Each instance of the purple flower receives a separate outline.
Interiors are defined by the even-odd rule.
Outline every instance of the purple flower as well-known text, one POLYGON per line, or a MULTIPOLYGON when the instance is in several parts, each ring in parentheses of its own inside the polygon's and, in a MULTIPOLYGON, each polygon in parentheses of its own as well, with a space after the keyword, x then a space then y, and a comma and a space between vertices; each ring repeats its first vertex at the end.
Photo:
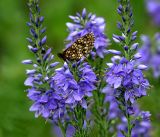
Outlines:
POLYGON ((104 18, 100 17, 96 17, 96 15, 91 13, 87 14, 86 9, 83 9, 82 14, 81 16, 78 12, 77 15, 78 16, 69 16, 73 21, 73 23, 68 22, 67 25, 69 33, 69 37, 68 35, 67 39, 69 42, 70 43, 66 46, 69 47, 77 38, 81 37, 90 32, 93 32, 95 36, 95 41, 94 46, 96 53, 100 58, 104 58, 104 54, 107 52, 106 49, 109 43, 109 41, 105 35, 104 33, 105 29, 105 22, 104 18))
MULTIPOLYGON (((132 130, 132 137, 139 137, 137 136, 146 137, 150 137, 151 135, 150 136, 151 125, 150 121, 145 121, 141 120, 143 121, 136 121, 135 124, 136 125, 132 130)), ((124 136, 121 131, 127 131, 127 120, 124 116, 122 119, 122 123, 118 125, 118 132, 117 137, 124 137, 124 136)))
POLYGON ((151 50, 151 42, 149 37, 145 35, 143 35, 142 34, 141 39, 143 43, 142 47, 139 49, 139 52, 141 55, 143 57, 138 60, 144 64, 149 66, 150 60, 152 55, 151 50))
POLYGON ((153 70, 154 74, 155 79, 156 78, 160 77, 160 54, 157 54, 153 55, 153 56, 151 60, 151 66, 153 70))
POLYGON ((154 52, 152 52, 151 65, 152 68, 154 73, 154 77, 156 78, 160 77, 160 33, 157 33, 155 36, 155 42, 156 48, 154 52))
POLYGON ((52 90, 46 91, 45 92, 41 91, 37 91, 36 89, 32 88, 28 90, 28 95, 27 95, 33 102, 34 100, 34 104, 31 106, 30 111, 35 111, 36 113, 35 112, 35 117, 41 116, 40 115, 46 119, 49 119, 56 120, 60 118, 64 115, 65 110, 64 101, 61 97, 52 90))
POLYGON ((31 38, 27 38, 30 44, 28 47, 31 52, 36 55, 36 61, 29 60, 25 60, 21 63, 26 64, 28 64, 33 65, 33 69, 29 70, 26 70, 27 78, 24 83, 24 84, 30 88, 27 91, 27 95, 29 99, 33 101, 33 105, 30 107, 30 111, 34 111, 35 113, 35 117, 41 116, 46 119, 50 119, 56 121, 64 115, 65 111, 65 101, 55 90, 55 89, 50 86, 50 84, 54 71, 54 67, 58 65, 58 62, 54 62, 53 60, 54 58, 51 48, 47 49, 46 45, 45 45, 47 38, 45 35, 43 38, 42 32, 44 33, 45 31, 43 27, 43 23, 44 17, 40 16, 39 17, 40 12, 39 7, 39 1, 32 0, 28 4, 30 11, 30 22, 27 23, 30 29, 31 38), (39 31, 38 33, 35 29, 36 27, 39 31), (34 13, 36 12, 37 14, 34 13), (39 54, 36 53, 38 52, 39 54))
POLYGON ((33 61, 31 60, 25 60, 21 62, 24 64, 33 64, 33 61))
MULTIPOLYGON (((31 106, 30 111, 35 111, 35 117, 41 116, 40 115, 46 119, 57 120, 63 116, 65 112, 65 102, 62 97, 58 94, 56 93, 55 89, 51 88, 50 83, 52 76, 51 74, 50 76, 50 72, 53 72, 54 68, 58 63, 59 62, 54 62, 52 61, 54 58, 51 52, 51 49, 48 49, 46 53, 43 56, 44 63, 45 62, 50 62, 45 66, 44 70, 38 68, 42 67, 41 66, 41 64, 33 64, 33 68, 35 68, 31 70, 27 70, 26 73, 28 77, 25 81, 24 83, 25 85, 31 87, 27 90, 28 94, 28 98, 33 101, 33 105, 31 106)), ((24 63, 27 64, 30 64, 31 60, 26 60, 22 62, 24 63)))
POLYGON ((124 58, 122 58, 117 64, 115 63, 110 67, 109 67, 107 72, 106 75, 106 81, 109 85, 115 89, 123 89, 124 93, 124 96, 126 101, 130 101, 133 104, 136 99, 146 95, 146 90, 149 86, 147 79, 145 79, 143 75, 142 70, 136 67, 135 61, 129 61, 124 58))
MULTIPOLYGON (((135 122, 137 118, 136 113, 137 113, 135 108, 134 105, 136 103, 137 99, 147 95, 145 90, 149 88, 149 83, 147 79, 145 79, 145 78, 142 71, 148 68, 147 67, 147 66, 140 63, 137 61, 143 57, 139 52, 137 52, 138 47, 139 43, 133 42, 136 40, 137 36, 137 31, 133 32, 132 31, 133 24, 134 20, 133 19, 133 15, 131 6, 130 1, 126 1, 118 0, 119 4, 117 11, 121 18, 121 23, 119 20, 117 26, 120 31, 121 31, 121 35, 119 35, 113 34, 113 39, 123 50, 120 52, 113 50, 108 50, 109 53, 112 53, 117 55, 111 58, 112 62, 113 63, 107 63, 108 68, 106 70, 106 75, 105 77, 107 85, 106 88, 111 88, 110 92, 112 92, 112 96, 113 96, 110 102, 110 105, 114 107, 113 108, 111 107, 114 112, 114 117, 120 118, 122 122, 118 126, 118 131, 117 136, 119 137, 132 136, 136 137, 140 136, 144 135, 139 132, 135 132, 135 136, 133 135, 134 131, 134 127, 138 126, 139 123, 135 123, 135 122), (117 110, 116 109, 116 105, 118 106, 117 109, 119 110, 119 114, 116 114, 117 110), (130 44, 133 43, 132 45, 130 44)), ((106 100, 109 100, 108 94, 106 92, 106 100)))
MULTIPOLYGON (((113 88, 106 86, 103 90, 103 91, 101 92, 106 93, 105 102, 108 103, 109 103, 108 118, 111 120, 119 119, 118 122, 120 119, 120 123, 116 123, 117 131, 115 131, 114 126, 116 125, 111 125, 110 128, 110 132, 113 133, 117 132, 117 136, 120 137, 124 137, 124 136, 121 131, 123 131, 127 132, 127 119, 124 115, 122 111, 120 110, 118 106, 119 104, 116 98, 115 92, 118 92, 113 89, 113 88)), ((140 136, 145 137, 150 137, 151 124, 150 119, 151 114, 147 111, 148 112, 140 111, 138 105, 134 103, 132 106, 127 108, 130 115, 132 115, 133 118, 134 116, 134 120, 132 122, 135 126, 133 128, 132 133, 132 137, 136 137, 140 136)))
MULTIPOLYGON (((49 68, 50 64, 54 64, 50 62, 46 67, 45 71, 46 75, 42 74, 42 71, 38 68, 41 67, 36 64, 32 65, 34 66, 34 69, 32 70, 27 70, 26 73, 28 76, 24 83, 25 85, 31 87, 27 90, 28 94, 28 98, 33 101, 33 105, 31 106, 30 111, 35 111, 35 117, 41 116, 40 115, 46 119, 49 119, 56 120, 62 117, 65 112, 65 102, 62 97, 58 94, 56 93, 55 89, 54 89, 50 87, 50 83, 52 76, 48 74, 52 71, 52 69, 55 67, 49 68)), ((53 59, 51 52, 51 49, 49 53, 48 51, 45 55, 45 61, 48 60, 53 59)), ((57 64, 56 62, 54 66, 58 65, 57 64)))
POLYGON ((106 94, 105 98, 104 102, 105 100, 105 103, 109 103, 108 118, 108 120, 111 120, 116 118, 120 115, 118 114, 121 114, 120 110, 119 110, 117 101, 114 95, 114 89, 110 87, 106 86, 107 87, 103 88, 102 92, 106 94))
POLYGON ((141 38, 143 42, 143 46, 141 47, 139 51, 141 55, 144 58, 140 58, 139 61, 144 64, 148 66, 149 66, 149 68, 153 70, 154 77, 157 78, 160 76, 160 33, 156 33, 155 35, 154 42, 155 45, 153 45, 153 44, 148 36, 144 36, 144 34, 141 38), (154 50, 152 50, 152 47, 155 46, 154 50))
MULTIPOLYGON (((150 137, 151 125, 150 118, 151 114, 147 111, 148 112, 140 111, 138 105, 134 105, 134 108, 133 108, 135 112, 133 116, 136 117, 134 118, 136 119, 131 122, 135 125, 132 130, 132 137, 139 137, 137 136, 146 137, 150 137)), ((117 136, 120 137, 124 137, 124 136, 121 131, 127 131, 127 121, 126 117, 125 117, 121 115, 118 115, 123 117, 118 117, 121 119, 121 123, 117 126, 118 134, 117 136)))
POLYGON ((156 0, 147 0, 147 8, 148 12, 152 18, 154 23, 156 26, 160 26, 160 1, 156 0))
POLYGON ((54 87, 61 96, 65 99, 65 103, 74 107, 79 103, 83 108, 87 108, 87 103, 85 99, 85 97, 89 97, 92 96, 92 91, 95 90, 96 76, 91 68, 87 63, 83 63, 82 65, 79 65, 77 71, 78 71, 77 74, 74 75, 71 71, 66 63, 65 62, 63 67, 56 70, 55 71, 55 75, 52 79, 52 87, 54 87), (74 78, 78 76, 78 79, 74 78))

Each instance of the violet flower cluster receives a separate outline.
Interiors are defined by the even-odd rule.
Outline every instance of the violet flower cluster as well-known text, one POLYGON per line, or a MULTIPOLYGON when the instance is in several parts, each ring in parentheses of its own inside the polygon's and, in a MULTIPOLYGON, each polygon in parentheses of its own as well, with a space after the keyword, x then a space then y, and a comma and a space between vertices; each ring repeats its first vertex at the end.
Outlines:
MULTIPOLYGON (((134 117, 137 119, 133 122, 135 125, 133 129, 132 128, 132 132, 131 136, 134 137, 139 137, 137 136, 145 137, 149 137, 150 135, 150 131, 151 127, 150 118, 151 114, 147 111, 146 112, 142 111, 139 111, 138 107, 136 105, 134 108, 136 112, 134 115, 134 117)), ((117 136, 120 137, 124 137, 124 136, 121 131, 126 131, 127 133, 127 121, 126 117, 122 116, 121 117, 121 122, 117 127, 118 132, 117 136)))
POLYGON ((154 24, 159 27, 160 27, 160 1, 158 0, 146 0, 146 4, 147 10, 150 15, 152 19, 154 24))
MULTIPOLYGON (((120 133, 125 137, 129 137, 134 134, 133 133, 133 129, 135 129, 135 124, 132 124, 136 121, 134 105, 136 104, 137 99, 147 95, 146 91, 149 87, 149 83, 147 79, 145 78, 144 77, 142 70, 146 70, 147 68, 148 67, 142 64, 137 64, 139 63, 138 58, 139 60, 142 56, 137 51, 139 44, 134 42, 136 40, 137 36, 137 31, 136 31, 132 33, 131 31, 133 24, 133 15, 129 0, 119 0, 120 5, 119 6, 117 10, 118 13, 121 17, 121 22, 118 22, 117 25, 122 34, 123 35, 113 35, 113 40, 121 46, 122 46, 124 50, 120 52, 121 51, 111 50, 107 50, 111 53, 116 54, 112 59, 112 63, 107 63, 106 78, 107 87, 112 89, 113 94, 123 115, 122 115, 126 120, 127 125, 126 126, 125 130, 121 129, 120 133)), ((115 113, 116 111, 111 110, 115 113)))
POLYGON ((92 51, 91 53, 94 58, 96 55, 101 58, 104 58, 104 56, 107 52, 107 50, 106 49, 109 44, 109 41, 104 33, 106 24, 104 18, 100 17, 96 17, 96 15, 91 13, 87 13, 86 9, 83 9, 82 14, 78 13, 77 14, 76 16, 69 16, 73 21, 73 23, 69 22, 66 24, 68 28, 69 34, 66 40, 69 41, 69 44, 65 45, 68 47, 78 38, 79 38, 90 32, 93 32, 95 37, 95 42, 94 44, 95 52, 92 51))
MULTIPOLYGON (((115 130, 114 127, 116 125, 111 125, 109 131, 112 133, 116 131, 118 137, 123 137, 126 135, 122 132, 128 132, 128 128, 126 115, 128 114, 134 117, 134 119, 132 119, 132 122, 135 126, 132 127, 132 131, 131 135, 134 137, 140 136, 145 137, 151 136, 150 135, 151 124, 149 118, 147 120, 143 119, 138 119, 138 115, 139 117, 142 112, 139 109, 137 105, 136 100, 141 97, 146 95, 145 87, 146 88, 150 87, 148 82, 143 76, 142 71, 138 69, 139 67, 135 68, 132 63, 132 66, 128 61, 124 63, 123 60, 124 58, 119 61, 121 63, 114 63, 110 70, 107 74, 107 78, 106 81, 110 84, 103 89, 103 93, 106 93, 105 102, 109 103, 109 108, 108 117, 107 117, 110 121, 118 119, 120 119, 121 123, 116 126, 115 130), (123 89, 121 88, 127 88, 125 89, 121 90, 123 89), (122 97, 123 98, 125 99, 123 101, 122 97)), ((143 112, 143 114, 150 116, 149 112, 143 112)))
POLYGON ((149 84, 148 80, 144 78, 142 71, 145 67, 145 66, 140 65, 136 66, 135 64, 135 60, 131 61, 129 61, 124 58, 120 58, 120 60, 116 62, 115 62, 111 65, 110 63, 109 66, 108 71, 106 74, 106 82, 117 91, 114 92, 119 92, 120 94, 124 94, 120 92, 126 91, 124 93, 125 102, 129 101, 132 105, 138 97, 139 98, 146 95, 146 90, 149 86, 149 84))
MULTIPOLYGON (((83 130, 85 124, 86 119, 83 118, 86 117, 86 112, 88 108, 88 100, 92 95, 92 91, 96 89, 95 85, 96 83, 96 76, 91 67, 88 63, 79 61, 75 63, 70 66, 70 63, 68 64, 65 62, 63 67, 57 69, 56 68, 54 77, 52 77, 51 87, 54 88, 57 93, 61 98, 61 101, 64 101, 65 107, 65 118, 63 122, 64 123, 63 125, 67 124, 65 128, 65 134, 69 137, 70 137, 69 134, 75 135, 76 136, 84 134, 85 136, 85 129, 83 130), (68 121, 70 124, 65 123, 68 121), (83 134, 82 131, 84 132, 83 134)), ((62 122, 62 117, 61 120, 62 122)))
POLYGON ((45 43, 46 45, 46 38, 48 37, 44 36, 44 35, 46 28, 42 25, 44 18, 43 16, 40 16, 39 1, 37 0, 33 0, 28 3, 28 4, 30 11, 30 22, 27 23, 30 29, 30 38, 26 38, 29 42, 29 46, 28 47, 31 52, 34 53, 35 57, 36 57, 36 61, 32 60, 25 60, 21 63, 33 65, 33 69, 29 70, 26 71, 27 76, 28 76, 24 84, 30 88, 27 91, 28 95, 27 95, 29 99, 33 101, 33 105, 31 106, 30 111, 35 111, 35 116, 37 117, 41 115, 43 117, 47 119, 53 119, 59 117, 59 115, 61 111, 61 107, 63 106, 63 101, 62 103, 61 98, 57 93, 56 95, 55 90, 50 87, 50 84, 52 76, 54 71, 54 67, 57 66, 58 62, 53 62, 54 56, 51 52, 51 48, 47 49, 45 43))
MULTIPOLYGON (((125 116, 118 106, 120 106, 119 105, 116 98, 114 94, 115 94, 116 91, 113 92, 113 88, 107 86, 103 89, 103 93, 106 93, 105 102, 108 103, 109 103, 108 118, 108 119, 112 121, 117 120, 121 122, 117 124, 110 124, 109 132, 112 134, 114 134, 114 132, 117 132, 117 137, 124 137, 124 136, 121 131, 123 131, 127 132, 127 120, 125 116)), ((132 130, 132 135, 130 136, 135 137, 140 136, 144 137, 148 137, 150 136, 151 126, 150 118, 149 118, 151 114, 147 111, 148 112, 140 111, 140 110, 137 104, 134 103, 133 107, 132 112, 134 111, 133 117, 134 115, 135 119, 136 120, 132 121, 135 125, 132 130)))
MULTIPOLYGON (((60 94, 63 99, 65 99, 65 103, 69 105, 72 109, 73 108, 79 103, 83 108, 87 109, 87 103, 85 99, 87 97, 91 97, 92 95, 92 91, 96 89, 95 85, 96 83, 96 76, 91 67, 88 63, 84 63, 77 67, 77 74, 74 75, 74 73, 70 71, 70 69, 67 64, 68 63, 64 63, 64 66, 55 70, 55 75, 52 79, 51 87, 54 87, 60 94), (78 74, 78 78, 76 81, 76 77, 78 74)), ((72 67, 76 67, 77 63, 72 65, 74 66, 72 67)))
POLYGON ((149 66, 149 68, 153 71, 153 75, 155 78, 159 78, 160 76, 160 33, 156 33, 152 42, 151 39, 149 36, 145 35, 141 36, 141 39, 143 43, 142 47, 139 50, 140 54, 144 57, 140 59, 140 62, 144 64, 149 66))

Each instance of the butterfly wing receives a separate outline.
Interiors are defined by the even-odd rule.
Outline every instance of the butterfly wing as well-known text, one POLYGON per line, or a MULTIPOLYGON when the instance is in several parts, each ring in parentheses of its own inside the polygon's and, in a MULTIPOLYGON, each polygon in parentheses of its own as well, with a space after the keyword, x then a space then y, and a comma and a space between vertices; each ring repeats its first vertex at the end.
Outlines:
POLYGON ((80 47, 79 48, 76 42, 74 43, 68 48, 63 52, 63 57, 64 55, 65 60, 69 60, 73 61, 74 60, 78 60, 82 58, 82 55, 83 57, 81 50, 83 49, 79 49, 80 47))
POLYGON ((94 46, 94 42, 95 38, 94 39, 94 35, 91 31, 91 33, 89 33, 82 37, 78 39, 68 48, 61 54, 61 57, 65 60, 73 60, 71 61, 75 60, 77 61, 79 60, 84 56, 85 56, 90 53, 94 46))
POLYGON ((93 48, 94 46, 94 40, 95 42, 94 34, 93 33, 89 33, 85 35, 83 39, 83 45, 82 50, 83 56, 85 56, 89 54, 93 48))

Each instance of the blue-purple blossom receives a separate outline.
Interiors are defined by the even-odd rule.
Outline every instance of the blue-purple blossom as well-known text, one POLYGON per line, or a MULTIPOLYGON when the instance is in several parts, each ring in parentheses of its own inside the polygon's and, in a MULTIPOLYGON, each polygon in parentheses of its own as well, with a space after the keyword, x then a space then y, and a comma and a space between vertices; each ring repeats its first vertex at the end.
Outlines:
POLYGON ((141 38, 143 42, 143 44, 141 48, 139 50, 140 53, 143 58, 140 58, 139 61, 140 62, 148 66, 149 66, 150 69, 152 69, 154 77, 156 78, 160 77, 160 33, 156 33, 154 37, 154 40, 153 44, 149 36, 147 36, 143 35, 141 38))
POLYGON ((27 60, 23 60, 22 63, 25 64, 33 64, 33 61, 29 59, 27 60))
MULTIPOLYGON (((135 131, 136 134, 134 135, 134 127, 138 126, 139 123, 132 123, 136 121, 136 111, 134 107, 135 102, 136 103, 137 99, 147 95, 146 91, 149 87, 149 83, 148 81, 144 76, 142 71, 147 69, 147 66, 140 63, 137 61, 143 57, 139 52, 137 52, 139 44, 134 42, 136 40, 137 36, 137 31, 133 32, 132 33, 133 21, 134 23, 132 9, 129 1, 118 0, 119 4, 117 11, 121 18, 121 22, 119 21, 118 20, 117 26, 120 31, 121 31, 121 35, 119 35, 113 34, 113 40, 124 49, 120 53, 122 54, 117 54, 118 52, 119 51, 112 50, 107 52, 115 54, 117 55, 116 56, 112 57, 112 63, 107 63, 108 67, 106 70, 106 77, 105 77, 107 85, 106 88, 111 88, 110 92, 112 92, 113 97, 114 101, 110 103, 111 105, 114 103, 114 107, 118 106, 120 111, 118 115, 114 112, 116 112, 115 108, 113 108, 115 117, 119 117, 122 121, 118 128, 119 130, 118 134, 116 135, 119 137, 126 137, 135 136, 133 137, 143 136, 142 134, 137 131, 135 131)), ((106 93, 106 100, 108 99, 108 95, 106 93)))
POLYGON ((152 55, 151 50, 151 42, 149 37, 145 35, 143 35, 142 34, 141 39, 143 43, 142 47, 139 49, 139 53, 140 53, 142 57, 143 55, 143 57, 139 59, 139 61, 148 66, 149 66, 150 60, 152 55))
POLYGON ((107 103, 109 103, 108 115, 107 119, 108 117, 108 120, 116 119, 121 113, 118 107, 118 104, 116 99, 114 95, 114 89, 108 86, 107 86, 103 88, 102 92, 106 94, 104 102, 107 103))
MULTIPOLYGON (((150 118, 151 114, 147 111, 146 112, 144 111, 140 111, 138 106, 136 105, 134 105, 134 109, 135 113, 134 115, 135 119, 136 120, 130 121, 135 125, 132 130, 132 137, 150 137, 151 135, 150 136, 151 126, 150 118)), ((126 131, 127 133, 127 121, 126 117, 123 116, 119 119, 121 119, 121 123, 119 125, 118 123, 117 130, 118 130, 117 137, 125 137, 122 133, 122 131, 126 131)))
MULTIPOLYGON (((33 65, 34 69, 30 70, 27 70, 26 73, 28 77, 25 81, 24 83, 25 85, 30 87, 27 91, 28 94, 27 95, 29 99, 33 101, 33 105, 31 106, 30 111, 35 111, 35 117, 41 116, 40 115, 46 119, 50 119, 55 120, 59 119, 65 112, 65 102, 62 97, 58 94, 56 93, 55 89, 51 88, 50 84, 52 76, 51 74, 50 76, 50 72, 53 72, 54 67, 59 63, 57 62, 55 62, 47 65, 45 71, 40 71, 39 68, 40 66, 36 64, 33 65), (49 66, 52 65, 52 67, 49 66), (45 73, 47 74, 42 74, 45 73)), ((51 50, 49 49, 43 57, 44 61, 48 60, 49 61, 53 60, 53 55, 51 54, 51 50)), ((27 61, 23 61, 23 63, 25 62, 27 61)))
POLYGON ((34 111, 35 113, 35 117, 41 116, 45 118, 46 119, 56 120, 56 121, 64 115, 65 111, 65 101, 55 90, 55 89, 50 86, 51 80, 54 74, 54 69, 58 64, 58 62, 53 62, 54 56, 50 47, 48 50, 45 45, 47 38, 47 37, 42 35, 45 31, 45 27, 44 29, 42 24, 45 17, 41 16, 40 17, 39 1, 37 0, 33 0, 28 3, 28 4, 30 11, 30 22, 27 23, 30 29, 30 38, 27 38, 28 41, 30 45, 28 47, 31 52, 35 55, 36 59, 37 60, 32 60, 28 59, 21 62, 24 64, 28 64, 33 65, 32 69, 28 69, 26 70, 27 78, 24 83, 24 84, 30 88, 27 91, 27 95, 30 100, 32 100, 33 104, 30 108, 30 111, 34 111))
POLYGON ((34 104, 31 106, 30 111, 35 111, 35 117, 41 116, 40 115, 46 119, 57 120, 63 116, 65 111, 65 103, 63 99, 57 94, 52 89, 47 91, 39 91, 36 89, 32 88, 27 90, 28 94, 28 98, 32 100, 33 102, 34 100, 34 104))
MULTIPOLYGON (((116 90, 108 86, 106 86, 103 90, 103 91, 101 92, 106 93, 105 102, 108 103, 109 103, 108 115, 107 120, 115 120, 119 121, 120 119, 120 123, 117 124, 115 130, 114 127, 116 125, 110 125, 110 132, 112 133, 117 132, 117 137, 125 137, 122 133, 121 131, 123 131, 127 132, 127 119, 119 108, 118 106, 119 104, 116 98, 116 96, 115 92, 117 92, 116 90)), ((140 110, 137 104, 135 103, 134 102, 133 106, 128 108, 128 112, 134 117, 134 120, 131 122, 135 125, 132 130, 132 137, 139 137, 137 136, 146 137, 150 137, 151 124, 150 119, 151 114, 147 111, 145 112, 140 110)))
POLYGON ((153 70, 154 76, 156 78, 160 77, 160 54, 157 54, 153 55, 153 56, 151 60, 151 66, 153 70))
MULTIPOLYGON (((92 95, 92 91, 96 89, 95 85, 96 83, 96 76, 91 67, 91 66, 86 63, 84 63, 78 66, 77 70, 78 72, 74 75, 75 74, 71 71, 66 63, 64 63, 64 66, 55 70, 55 75, 52 79, 52 87, 56 88, 57 92, 65 99, 65 103, 73 107, 75 107, 77 103, 82 104, 80 105, 84 108, 87 108, 87 103, 85 99, 87 97, 91 97, 92 95), (74 78, 77 77, 78 77, 78 79, 74 78)), ((73 67, 75 67, 74 65, 73 67)))
POLYGON ((133 104, 137 98, 139 98, 146 95, 146 90, 149 86, 149 84, 148 80, 144 78, 142 71, 138 68, 137 67, 134 60, 133 61, 129 61, 124 58, 123 58, 117 63, 114 62, 112 66, 109 66, 108 70, 106 74, 106 81, 109 85, 115 89, 122 89, 124 92, 125 101, 128 101, 132 103, 133 104))
MULTIPOLYGON (((95 37, 95 41, 94 46, 96 54, 97 55, 101 58, 104 58, 104 56, 106 53, 107 52, 106 49, 109 44, 109 41, 104 33, 106 24, 104 18, 100 17, 96 17, 96 15, 91 13, 88 13, 87 15, 86 9, 83 9, 82 14, 77 13, 77 15, 75 16, 69 16, 73 21, 73 23, 69 22, 66 24, 68 28, 69 34, 68 38, 67 36, 67 41, 69 41, 69 45, 68 43, 67 46, 68 48, 77 38, 81 37, 90 32, 93 32, 95 37)), ((92 54, 94 54, 93 52, 92 54)))
POLYGON ((156 78, 160 77, 160 33, 157 33, 155 36, 155 43, 156 47, 154 52, 152 52, 151 64, 152 70, 153 68, 154 75, 156 78))
POLYGON ((158 0, 146 0, 147 10, 153 20, 153 22, 155 25, 160 27, 160 1, 158 0))

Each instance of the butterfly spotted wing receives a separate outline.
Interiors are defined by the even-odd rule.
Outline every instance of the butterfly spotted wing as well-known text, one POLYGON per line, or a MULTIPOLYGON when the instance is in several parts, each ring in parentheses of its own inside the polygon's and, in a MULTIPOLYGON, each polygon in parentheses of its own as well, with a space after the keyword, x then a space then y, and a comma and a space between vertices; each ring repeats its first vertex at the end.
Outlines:
POLYGON ((93 32, 89 33, 80 38, 77 39, 70 47, 63 51, 65 52, 58 54, 59 56, 65 60, 73 61, 77 61, 81 59, 83 56, 87 56, 91 51, 93 49, 94 45, 95 38, 93 33, 91 33, 93 32))

